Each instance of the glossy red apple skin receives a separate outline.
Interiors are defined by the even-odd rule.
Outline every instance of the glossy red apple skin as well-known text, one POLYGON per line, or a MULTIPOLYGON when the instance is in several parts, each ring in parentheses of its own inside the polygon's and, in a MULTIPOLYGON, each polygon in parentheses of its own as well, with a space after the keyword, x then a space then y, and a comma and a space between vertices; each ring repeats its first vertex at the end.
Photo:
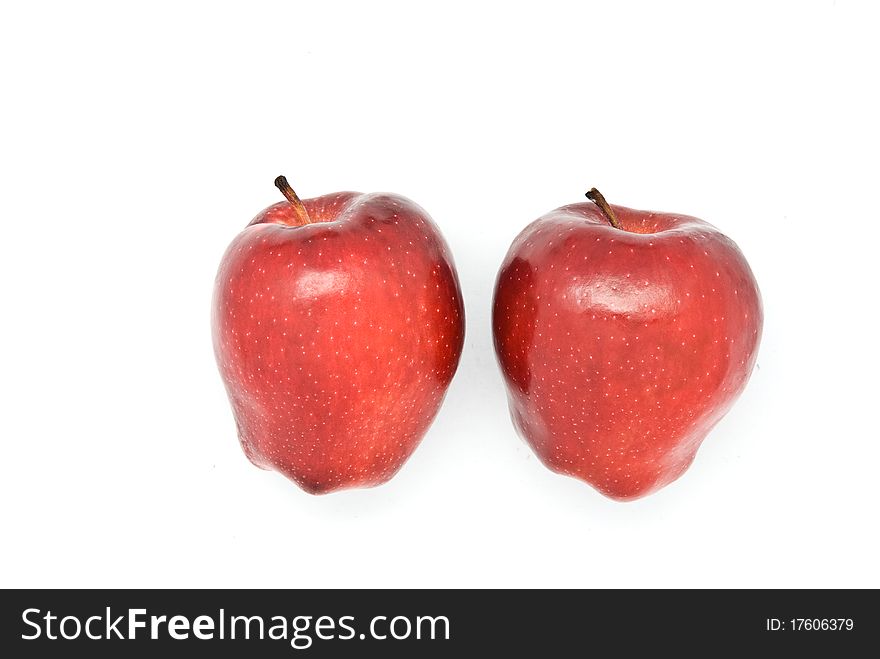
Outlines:
POLYGON ((385 482, 395 474, 418 445, 438 411, 458 363, 463 344, 464 314, 457 273, 447 246, 428 214, 416 204, 398 195, 344 192, 303 201, 313 223, 301 225, 292 203, 282 202, 265 209, 235 238, 223 258, 215 282, 212 316, 214 350, 233 410, 243 451, 256 466, 281 472, 309 493, 325 493, 344 488, 367 487, 385 482))
POLYGON ((706 222, 689 216, 641 211, 612 205, 621 227, 616 229, 595 203, 579 203, 554 210, 530 225, 515 239, 499 271, 494 297, 493 328, 496 352, 507 387, 513 424, 549 469, 584 480, 610 499, 627 500, 644 496, 675 480, 689 467, 703 439, 740 395, 754 366, 763 323, 762 303, 754 276, 736 244, 706 222))

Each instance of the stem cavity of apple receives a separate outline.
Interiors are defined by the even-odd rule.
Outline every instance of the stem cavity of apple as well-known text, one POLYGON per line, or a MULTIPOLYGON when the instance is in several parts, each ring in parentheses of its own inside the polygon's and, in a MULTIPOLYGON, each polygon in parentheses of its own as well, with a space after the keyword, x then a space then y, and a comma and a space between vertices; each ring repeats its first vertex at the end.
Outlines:
POLYGON ((297 217, 297 221, 294 226, 300 226, 310 224, 312 221, 305 207, 289 183, 284 175, 279 175, 274 182, 275 186, 281 191, 284 196, 292 206, 297 217))
POLYGON ((621 229, 620 224, 613 210, 604 197, 594 186, 587 192, 585 196, 599 207, 608 220, 612 227, 617 229, 621 229))

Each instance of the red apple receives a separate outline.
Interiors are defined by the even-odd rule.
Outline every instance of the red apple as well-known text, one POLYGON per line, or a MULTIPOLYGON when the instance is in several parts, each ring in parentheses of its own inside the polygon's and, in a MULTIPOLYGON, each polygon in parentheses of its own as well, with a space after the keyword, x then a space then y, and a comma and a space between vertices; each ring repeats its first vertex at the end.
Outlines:
POLYGON ((214 350, 233 410, 243 451, 256 466, 281 472, 311 494, 376 485, 392 477, 416 448, 438 411, 458 363, 463 344, 464 314, 457 274, 447 245, 427 212, 411 201, 398 195, 343 192, 300 201, 282 176, 275 182, 289 200, 267 207, 235 238, 222 259, 215 283, 212 316, 214 350))
POLYGON ((683 215, 641 211, 609 205, 594 188, 587 196, 594 201, 560 207, 532 223, 515 239, 500 269, 495 290, 493 317, 494 343, 506 384, 513 423, 549 469, 584 480, 613 500, 634 499, 653 492, 679 477, 689 467, 702 441, 742 392, 753 368, 762 328, 762 305, 755 278, 737 245, 705 221, 683 215))

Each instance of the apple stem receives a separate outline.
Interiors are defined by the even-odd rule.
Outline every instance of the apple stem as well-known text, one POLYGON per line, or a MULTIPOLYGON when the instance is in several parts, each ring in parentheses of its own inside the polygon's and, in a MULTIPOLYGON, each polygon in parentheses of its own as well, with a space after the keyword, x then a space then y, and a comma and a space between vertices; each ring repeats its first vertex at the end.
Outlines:
POLYGON ((589 190, 586 194, 587 198, 598 206, 606 217, 613 228, 622 229, 615 213, 602 194, 594 187, 589 190))
POLYGON ((294 225, 298 226, 306 225, 311 223, 311 219, 305 207, 289 183, 284 175, 279 175, 274 182, 275 186, 278 188, 293 207, 298 220, 294 225))

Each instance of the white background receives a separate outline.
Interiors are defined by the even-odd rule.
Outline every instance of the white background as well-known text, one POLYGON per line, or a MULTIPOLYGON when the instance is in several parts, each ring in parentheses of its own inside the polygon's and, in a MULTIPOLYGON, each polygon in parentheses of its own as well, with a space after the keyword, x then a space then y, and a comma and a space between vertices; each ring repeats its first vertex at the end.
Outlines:
POLYGON ((1 586, 554 587, 880 587, 877 503, 878 256, 878 14, 873 3, 837 2, 652 4, 560 2, 535 3, 239 3, 6 3, 0 17, 0 222, 2 453, 0 464, 0 580, 1 586), (696 215, 715 224, 742 247, 762 288, 767 319, 757 369, 740 402, 707 439, 693 466, 677 483, 641 501, 615 504, 581 483, 546 471, 512 430, 490 340, 489 311, 493 279, 510 242, 525 224, 554 207, 579 201, 594 184, 615 204, 696 215), (310 497, 279 475, 252 467, 242 454, 210 345, 209 310, 214 273, 226 245, 261 208, 280 199, 271 181, 284 172, 304 198, 345 189, 403 193, 428 209, 445 234, 459 267, 467 311, 467 346, 445 404, 424 442, 394 480, 376 489, 310 497))

